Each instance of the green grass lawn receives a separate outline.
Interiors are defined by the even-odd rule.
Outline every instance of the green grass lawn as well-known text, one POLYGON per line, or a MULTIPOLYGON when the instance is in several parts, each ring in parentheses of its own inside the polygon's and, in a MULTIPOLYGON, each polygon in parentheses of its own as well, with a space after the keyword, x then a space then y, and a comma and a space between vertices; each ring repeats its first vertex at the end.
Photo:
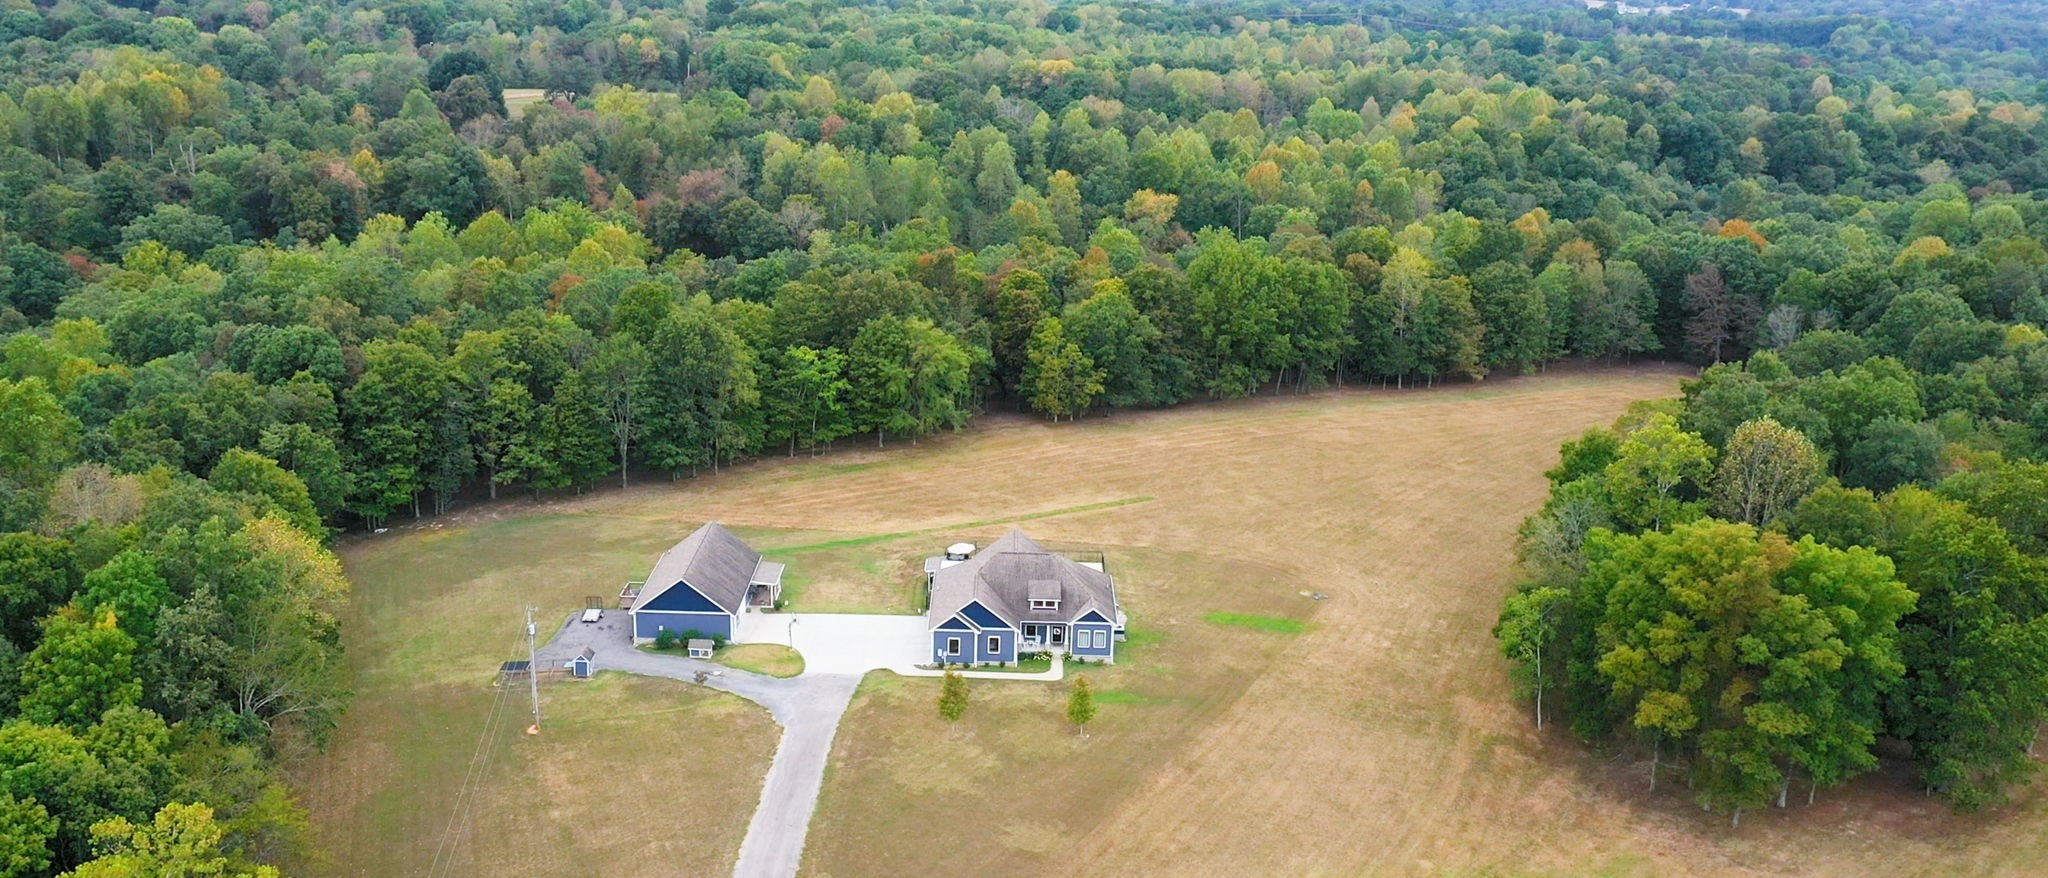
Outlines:
POLYGON ((1222 612, 1210 612, 1201 616, 1204 620, 1213 624, 1250 629, 1263 632, 1287 634, 1299 634, 1308 629, 1304 620, 1264 615, 1222 612))
POLYGON ((736 669, 782 678, 794 677, 803 673, 804 661, 800 654, 788 647, 779 644, 758 643, 752 644, 729 645, 715 654, 712 660, 736 669))

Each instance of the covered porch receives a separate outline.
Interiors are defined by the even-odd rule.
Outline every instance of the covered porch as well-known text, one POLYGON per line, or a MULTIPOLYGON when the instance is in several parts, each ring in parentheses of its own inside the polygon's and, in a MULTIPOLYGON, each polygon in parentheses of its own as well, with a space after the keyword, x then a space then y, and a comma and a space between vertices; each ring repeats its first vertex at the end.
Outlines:
POLYGON ((1070 639, 1068 623, 1058 622, 1026 622, 1021 625, 1019 644, 1019 653, 1040 651, 1065 652, 1070 639))
POLYGON ((780 599, 780 591, 785 565, 763 559, 759 562, 750 578, 745 601, 748 607, 773 609, 780 599))

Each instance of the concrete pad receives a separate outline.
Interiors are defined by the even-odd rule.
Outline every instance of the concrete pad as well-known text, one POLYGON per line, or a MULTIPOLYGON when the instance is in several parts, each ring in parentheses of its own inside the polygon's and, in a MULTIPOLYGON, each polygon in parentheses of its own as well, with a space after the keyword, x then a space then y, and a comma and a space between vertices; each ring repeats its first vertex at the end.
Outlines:
POLYGON ((761 613, 751 614, 741 629, 741 643, 777 643, 792 647, 804 657, 806 674, 860 674, 874 669, 909 670, 920 662, 928 661, 929 633, 923 615, 761 613))

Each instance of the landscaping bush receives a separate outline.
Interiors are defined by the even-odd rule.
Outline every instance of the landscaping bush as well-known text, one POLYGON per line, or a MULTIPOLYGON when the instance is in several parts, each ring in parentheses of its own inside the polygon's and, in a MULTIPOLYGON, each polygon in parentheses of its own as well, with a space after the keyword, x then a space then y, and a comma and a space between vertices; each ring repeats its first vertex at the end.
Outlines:
POLYGON ((658 632, 654 642, 655 648, 659 650, 669 650, 675 647, 678 639, 674 632, 663 627, 658 632))

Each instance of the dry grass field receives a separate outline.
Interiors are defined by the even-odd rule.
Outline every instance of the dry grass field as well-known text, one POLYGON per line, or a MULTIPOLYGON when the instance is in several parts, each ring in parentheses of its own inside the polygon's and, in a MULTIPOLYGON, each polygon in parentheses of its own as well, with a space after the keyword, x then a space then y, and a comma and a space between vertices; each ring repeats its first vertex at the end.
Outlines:
POLYGON ((546 90, 534 88, 508 88, 501 91, 501 97, 511 120, 516 120, 522 115, 527 107, 544 100, 546 90))
MULTIPOLYGON (((706 519, 727 522, 788 567, 796 610, 913 610, 917 558, 959 538, 984 542, 1019 523, 1053 548, 1105 551, 1133 621, 1118 667, 1088 669, 1103 703, 1090 737, 1077 738, 1061 717, 1062 687, 975 680, 968 718, 949 730, 934 715, 935 682, 875 674, 861 688, 839 732, 804 864, 811 875, 920 874, 941 863, 974 862, 983 874, 1022 874, 1081 862, 1109 874, 1821 874, 1866 875, 2039 874, 2048 857, 2048 803, 2033 794, 1994 814, 1956 818, 1894 774, 1866 779, 1807 808, 1756 815, 1737 830, 1691 806, 1681 790, 1644 794, 1643 766, 1591 756, 1563 735, 1537 735, 1512 699, 1489 629, 1512 576, 1510 543, 1516 523, 1539 503, 1560 440, 1616 417, 1630 401, 1675 393, 1677 373, 1649 369, 1562 373, 1431 391, 1356 390, 1116 416, 1057 426, 1004 416, 918 448, 850 449, 818 459, 769 460, 712 477, 537 504, 499 503, 423 529, 349 543, 342 552, 359 589, 348 633, 361 693, 330 755, 305 768, 305 791, 339 875, 422 871, 487 706, 489 671, 513 643, 518 607, 531 602, 559 614, 640 574, 659 550, 706 519)), ((768 746, 766 717, 670 683, 616 681, 550 688, 547 709, 603 717, 613 738, 578 747, 513 739, 470 842, 477 874, 501 863, 535 874, 658 872, 646 854, 704 844, 730 855, 747 820, 768 746), (619 744, 650 733, 679 743, 640 776, 687 776, 710 743, 752 742, 723 799, 641 793, 626 780, 619 744), (530 808, 531 776, 580 779, 530 808), (666 818, 688 801, 691 823, 666 818)))
POLYGON ((526 736, 529 705, 523 686, 495 695, 490 685, 499 661, 524 656, 523 607, 538 605, 544 635, 590 594, 611 595, 675 537, 658 528, 595 527, 569 516, 538 515, 415 529, 401 537, 361 540, 339 548, 355 587, 345 634, 357 695, 326 755, 299 768, 297 780, 325 856, 294 873, 366 876, 429 874, 476 875, 495 873, 570 875, 603 861, 608 875, 660 875, 730 868, 779 732, 764 710, 740 699, 672 681, 600 673, 594 680, 543 685, 543 735, 526 736), (490 756, 465 783, 480 752, 490 756), (626 755, 634 756, 637 772, 623 769, 626 755))

